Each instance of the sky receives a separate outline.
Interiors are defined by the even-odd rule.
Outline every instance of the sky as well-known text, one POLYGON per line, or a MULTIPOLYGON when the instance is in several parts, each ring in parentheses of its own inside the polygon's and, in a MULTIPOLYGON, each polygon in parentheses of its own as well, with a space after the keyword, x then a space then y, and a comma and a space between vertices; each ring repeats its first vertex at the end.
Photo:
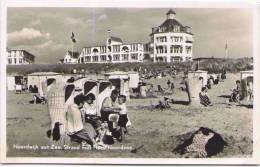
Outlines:
MULTIPOLYGON (((74 44, 74 51, 79 51, 86 46, 104 45, 107 37, 107 30, 110 29, 113 36, 120 37, 125 43, 140 42, 149 42, 150 38, 151 28, 160 25, 165 21, 168 8, 35 8, 19 8, 9 7, 7 11, 7 45, 8 49, 25 49, 36 56, 36 63, 56 63, 63 58, 68 50, 72 50, 71 33, 73 30, 77 42, 74 44)), ((176 13, 177 20, 183 25, 192 27, 191 31, 194 35, 193 53, 193 57, 225 57, 225 44, 228 43, 228 52, 230 58, 248 57, 253 57, 253 26, 253 12, 248 8, 172 8, 176 13)))

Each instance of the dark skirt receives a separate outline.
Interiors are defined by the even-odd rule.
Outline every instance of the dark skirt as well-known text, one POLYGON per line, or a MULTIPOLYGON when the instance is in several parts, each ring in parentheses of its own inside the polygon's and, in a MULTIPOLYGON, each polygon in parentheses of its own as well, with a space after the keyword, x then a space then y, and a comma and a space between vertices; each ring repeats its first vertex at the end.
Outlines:
POLYGON ((85 118, 85 120, 86 122, 91 124, 94 128, 95 129, 99 129, 100 128, 102 123, 99 117, 94 115, 87 115, 86 113, 85 118))
POLYGON ((123 114, 119 116, 118 125, 118 126, 122 127, 126 127, 126 125, 128 121, 127 114, 123 114))

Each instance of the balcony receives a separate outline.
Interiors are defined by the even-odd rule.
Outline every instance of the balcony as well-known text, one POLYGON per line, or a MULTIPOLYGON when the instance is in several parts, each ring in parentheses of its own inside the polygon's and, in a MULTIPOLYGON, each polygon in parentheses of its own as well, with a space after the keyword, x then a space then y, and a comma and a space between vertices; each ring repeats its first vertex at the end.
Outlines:
POLYGON ((186 43, 193 43, 193 41, 194 41, 192 37, 186 37, 186 43))

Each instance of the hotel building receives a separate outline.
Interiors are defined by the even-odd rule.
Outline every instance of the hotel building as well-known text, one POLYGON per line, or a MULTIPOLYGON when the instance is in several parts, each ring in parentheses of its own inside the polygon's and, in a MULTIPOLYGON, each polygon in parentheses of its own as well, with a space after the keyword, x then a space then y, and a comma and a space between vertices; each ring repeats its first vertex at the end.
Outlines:
POLYGON ((151 40, 151 45, 150 45, 152 49, 151 56, 152 57, 154 62, 182 62, 190 60, 192 60, 193 39, 193 35, 191 32, 190 27, 186 26, 184 26, 180 23, 176 17, 176 13, 172 10, 169 10, 166 14, 166 19, 160 26, 152 28, 152 33, 150 34, 151 40))
POLYGON ((35 56, 28 52, 29 51, 16 49, 14 50, 7 50, 7 64, 10 65, 16 65, 33 64, 35 61, 35 56))
POLYGON ((66 63, 108 63, 141 62, 147 61, 160 62, 182 62, 192 60, 193 39, 193 35, 191 32, 190 27, 184 26, 180 23, 176 17, 176 13, 172 10, 169 10, 166 14, 166 19, 160 26, 152 28, 152 32, 150 35, 151 40, 147 43, 132 43, 128 44, 123 42, 120 38, 109 35, 106 41, 105 45, 88 47, 84 47, 79 55, 77 54, 72 55, 70 51, 65 55, 64 59, 61 59, 61 62, 66 63))

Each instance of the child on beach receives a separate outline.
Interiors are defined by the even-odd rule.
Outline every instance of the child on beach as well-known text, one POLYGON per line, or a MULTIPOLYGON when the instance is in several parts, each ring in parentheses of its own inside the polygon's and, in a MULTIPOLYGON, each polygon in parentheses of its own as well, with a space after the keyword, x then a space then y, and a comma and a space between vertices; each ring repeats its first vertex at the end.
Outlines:
POLYGON ((127 128, 126 125, 128 121, 127 109, 126 104, 126 96, 124 95, 119 95, 118 100, 119 115, 118 126, 126 132, 127 132, 127 128))

